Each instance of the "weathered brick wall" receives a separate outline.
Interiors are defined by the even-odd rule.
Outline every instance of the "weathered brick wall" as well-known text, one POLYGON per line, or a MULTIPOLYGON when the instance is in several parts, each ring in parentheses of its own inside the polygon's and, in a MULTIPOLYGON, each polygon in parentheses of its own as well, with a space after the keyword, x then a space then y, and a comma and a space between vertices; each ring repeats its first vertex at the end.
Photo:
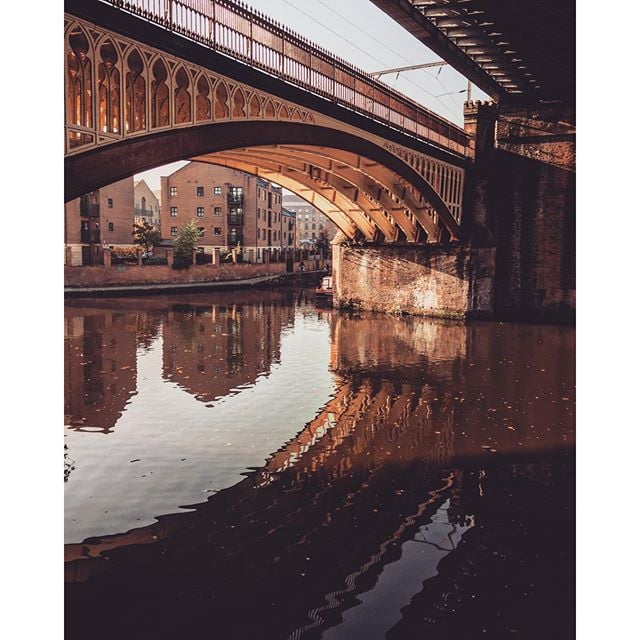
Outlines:
POLYGON ((420 365, 425 368, 437 353, 437 366, 430 372, 430 377, 446 375, 445 371, 452 372, 446 363, 455 363, 466 357, 468 324, 453 320, 412 316, 400 323, 393 317, 378 313, 359 312, 353 314, 346 312, 332 316, 332 369, 343 374, 361 373, 367 371, 378 373, 382 371, 420 365))
POLYGON ((494 252, 492 248, 473 249, 468 245, 437 246, 433 245, 391 245, 356 247, 344 244, 333 246, 334 289, 334 306, 413 315, 459 318, 490 316, 493 311, 493 288, 492 281, 494 252))
POLYGON ((575 174, 553 167, 521 158, 514 159, 500 153, 496 167, 501 176, 501 190, 492 196, 496 249, 496 305, 501 313, 531 317, 551 317, 568 316, 575 307, 575 174))
POLYGON ((507 110, 503 108, 496 124, 496 151, 489 197, 491 215, 490 222, 496 240, 496 306, 500 313, 530 318, 562 319, 571 317, 575 309, 575 133, 570 123, 573 114, 565 114, 554 109, 521 110, 507 110))
POLYGON ((109 245, 133 245, 132 235, 134 220, 134 185, 133 176, 106 186, 99 190, 101 241, 109 245), (108 227, 111 223, 113 230, 108 227))
POLYGON ((285 273, 285 263, 268 263, 270 264, 208 265, 194 265, 187 269, 176 270, 166 265, 125 266, 103 267, 65 267, 64 279, 66 287, 93 287, 127 285, 156 284, 171 284, 238 280, 266 275, 285 273))
POLYGON ((163 240, 176 240, 171 234, 171 228, 175 226, 177 230, 193 219, 197 226, 204 228, 204 235, 198 241, 199 246, 214 247, 226 247, 228 231, 227 218, 228 211, 227 198, 227 184, 243 188, 245 197, 245 216, 255 220, 255 188, 251 198, 248 192, 250 183, 249 177, 235 170, 203 163, 191 162, 170 175, 161 177, 161 227, 163 240), (204 217, 197 217, 197 207, 204 207, 204 217), (204 196, 197 196, 197 187, 204 188, 204 196), (214 195, 214 187, 222 188, 220 195, 214 195), (172 206, 178 211, 176 216, 171 215, 172 206), (176 195, 170 195, 172 186, 177 190, 176 195), (217 207, 220 211, 219 215, 214 214, 217 207), (220 230, 219 234, 214 233, 216 228, 220 230))
POLYGON ((469 188, 465 210, 471 213, 472 220, 466 220, 469 237, 496 248, 495 307, 497 316, 533 320, 563 320, 573 318, 575 310, 575 130, 573 113, 555 106, 529 108, 467 103, 465 107, 465 129, 472 135, 477 135, 475 163, 468 177, 469 188), (490 131, 493 144, 486 142, 490 131))
POLYGON ((198 241, 199 246, 206 247, 209 253, 213 247, 228 247, 229 226, 228 222, 229 206, 227 200, 227 186, 242 187, 244 199, 242 210, 243 221, 242 230, 242 245, 246 250, 250 249, 285 246, 279 234, 274 233, 281 230, 281 192, 273 185, 266 188, 261 186, 262 197, 258 199, 258 186, 256 177, 234 169, 198 162, 192 162, 169 175, 161 178, 162 203, 161 226, 163 239, 176 239, 170 234, 173 226, 178 230, 190 220, 194 220, 197 226, 204 228, 204 235, 198 241), (197 187, 204 188, 204 196, 197 196, 197 187), (220 187, 223 191, 218 195, 214 195, 214 187, 220 187), (204 215, 198 218, 197 211, 199 207, 204 209, 204 215), (269 208, 268 192, 272 194, 272 204, 269 208), (175 207, 177 215, 171 216, 171 207, 175 207), (171 186, 177 190, 176 196, 171 195, 171 186), (271 227, 268 223, 269 219, 267 211, 271 211, 271 227), (272 242, 268 241, 270 229, 272 233, 272 242), (215 214, 216 208, 220 210, 220 215, 215 214), (219 234, 214 233, 217 228, 221 230, 219 234))
MULTIPOLYGON (((75 244, 80 245, 81 241, 80 208, 80 197, 64 204, 65 243, 65 245, 70 245, 75 244)), ((80 253, 80 265, 81 263, 81 251, 80 253)))

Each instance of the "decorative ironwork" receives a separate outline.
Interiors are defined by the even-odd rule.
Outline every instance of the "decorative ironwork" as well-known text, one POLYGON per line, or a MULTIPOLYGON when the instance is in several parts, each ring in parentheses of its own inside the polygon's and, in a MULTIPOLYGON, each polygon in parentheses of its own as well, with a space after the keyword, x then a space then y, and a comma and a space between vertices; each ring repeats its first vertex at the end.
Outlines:
MULTIPOLYGON (((229 0, 100 0, 107 4, 138 16, 215 50, 264 70, 281 79, 324 97, 417 138, 434 143, 461 154, 465 154, 468 140, 464 130, 375 79, 368 74, 261 13, 252 11, 243 3, 229 0)), ((208 87, 203 83, 196 93, 200 99, 201 115, 206 118, 209 95, 208 87)), ((239 106, 239 112, 246 107, 257 112, 260 108, 260 102, 255 101, 239 106)))
POLYGON ((66 66, 65 81, 65 156, 82 153, 93 147, 109 144, 157 131, 230 120, 281 120, 315 123, 314 115, 306 109, 252 88, 200 66, 185 61, 66 14, 65 37, 66 66))
MULTIPOLYGON (((245 84, 73 16, 65 14, 66 94, 65 124, 67 156, 83 153, 93 148, 160 131, 237 120, 296 121, 354 131, 354 127, 245 84)), ((369 241, 381 235, 390 242, 401 232, 410 241, 422 241, 421 228, 431 241, 437 241, 442 220, 454 238, 459 230, 465 169, 363 131, 363 135, 407 164, 430 184, 447 209, 440 217, 421 192, 387 168, 348 152, 305 145, 252 149, 250 167, 244 150, 227 151, 206 159, 271 179, 286 166, 285 186, 295 191, 296 185, 318 190, 318 202, 349 238, 358 231, 369 241), (261 171, 254 171, 258 157, 261 171)), ((464 131, 416 104, 414 113, 407 105, 415 104, 358 70, 266 18, 228 0, 206 0, 183 2, 168 0, 125 2, 101 0, 249 63, 283 79, 409 133, 464 155, 468 144, 464 131), (402 120, 394 119, 392 110, 406 106, 402 120), (203 21, 191 24, 184 15, 201 16, 203 21), (371 95, 371 109, 357 95, 371 95), (383 91, 389 110, 380 110, 383 98, 378 90, 383 91), (334 81, 327 85, 321 77, 326 72, 334 81), (282 68, 279 74, 272 69, 277 60, 282 68), (417 127, 423 116, 426 130, 417 127)), ((227 192, 229 206, 242 206, 242 198, 227 192)))

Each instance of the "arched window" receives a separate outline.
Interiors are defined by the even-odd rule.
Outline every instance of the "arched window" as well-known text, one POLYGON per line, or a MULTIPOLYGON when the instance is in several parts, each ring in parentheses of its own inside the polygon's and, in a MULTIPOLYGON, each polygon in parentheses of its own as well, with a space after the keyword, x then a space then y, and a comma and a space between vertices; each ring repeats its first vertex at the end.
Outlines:
POLYGON ((189 92, 189 79, 187 73, 182 66, 176 74, 175 79, 176 84, 175 95, 175 120, 176 124, 186 123, 191 122, 191 96, 189 92))
POLYGON ((144 70, 144 63, 138 51, 134 49, 129 55, 127 59, 126 90, 125 110, 126 116, 125 122, 126 130, 134 132, 146 129, 146 82, 143 74, 144 70))
POLYGON ((100 48, 100 61, 98 67, 99 122, 99 131, 116 133, 120 132, 120 73, 117 67, 118 57, 116 49, 110 41, 106 41, 100 48))
POLYGON ((89 42, 83 30, 79 27, 75 27, 69 34, 69 49, 67 53, 67 71, 68 85, 67 108, 67 123, 91 128, 93 124, 92 109, 92 67, 89 55, 89 42))
POLYGON ((152 128, 166 126, 170 125, 169 110, 169 89, 166 83, 168 75, 166 67, 161 60, 157 60, 154 64, 152 68, 153 79, 151 83, 152 103, 152 119, 151 124, 152 128))

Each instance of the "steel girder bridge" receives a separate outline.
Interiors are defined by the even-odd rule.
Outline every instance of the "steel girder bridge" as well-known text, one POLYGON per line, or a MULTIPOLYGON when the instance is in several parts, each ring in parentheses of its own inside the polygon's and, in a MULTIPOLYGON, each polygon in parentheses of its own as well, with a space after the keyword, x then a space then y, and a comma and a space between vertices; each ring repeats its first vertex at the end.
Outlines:
POLYGON ((65 201, 118 180, 173 161, 186 159, 234 168, 276 182, 311 203, 331 219, 348 239, 369 242, 443 242, 460 238, 465 171, 473 152, 465 131, 267 17, 231 0, 65 0, 65 201))

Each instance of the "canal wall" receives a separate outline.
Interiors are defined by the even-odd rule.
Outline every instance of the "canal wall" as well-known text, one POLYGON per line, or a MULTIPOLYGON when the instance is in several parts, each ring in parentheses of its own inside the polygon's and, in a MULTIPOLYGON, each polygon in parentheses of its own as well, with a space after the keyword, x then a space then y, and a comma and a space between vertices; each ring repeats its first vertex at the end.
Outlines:
MULTIPOLYGON (((120 287, 127 286, 138 287, 158 285, 170 285, 203 284, 217 282, 243 281, 266 276, 284 275, 286 271, 286 264, 282 262, 256 264, 217 264, 195 265, 182 269, 176 269, 168 265, 128 265, 106 266, 64 267, 64 284, 66 289, 77 289, 103 287, 120 287)), ((306 272, 315 271, 316 261, 306 260, 305 265, 306 272)), ((297 262, 295 268, 300 266, 297 262)))
POLYGON ((368 310, 388 313, 463 319, 493 316, 493 279, 495 250, 491 248, 474 248, 469 245, 385 245, 361 247, 342 244, 333 246, 334 307, 368 310))

